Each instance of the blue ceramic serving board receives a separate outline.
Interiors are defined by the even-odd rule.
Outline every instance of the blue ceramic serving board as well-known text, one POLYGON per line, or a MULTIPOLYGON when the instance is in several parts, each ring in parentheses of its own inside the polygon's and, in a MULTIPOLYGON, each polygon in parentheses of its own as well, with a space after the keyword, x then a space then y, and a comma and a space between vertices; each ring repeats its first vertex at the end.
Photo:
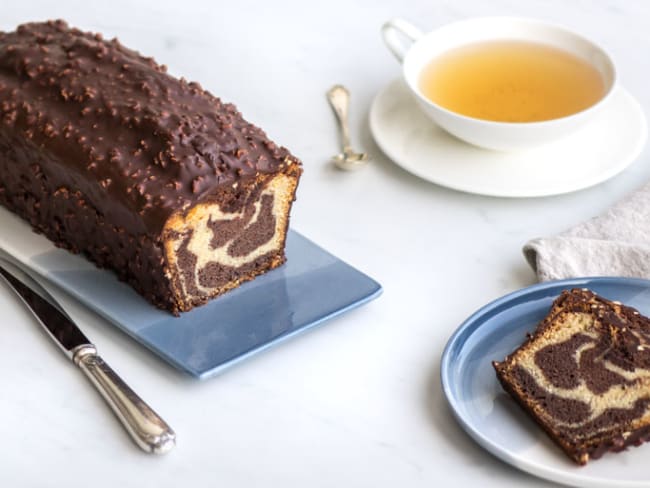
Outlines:
POLYGON ((3 230, 0 239, 0 248, 20 264, 66 291, 174 366, 196 377, 208 377, 249 356, 375 298, 381 293, 381 286, 375 281, 321 248, 295 231, 289 231, 287 241, 287 263, 200 307, 176 317, 154 307, 110 272, 98 269, 85 259, 56 248, 45 237, 35 234, 22 220, 0 207, 0 226, 3 230))

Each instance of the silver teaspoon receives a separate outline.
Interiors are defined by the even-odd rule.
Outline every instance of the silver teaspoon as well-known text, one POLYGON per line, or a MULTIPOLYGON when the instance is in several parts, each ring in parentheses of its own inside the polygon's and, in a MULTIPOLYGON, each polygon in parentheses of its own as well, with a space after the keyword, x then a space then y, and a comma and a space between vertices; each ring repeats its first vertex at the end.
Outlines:
POLYGON ((333 109, 337 119, 341 134, 342 152, 336 155, 332 158, 337 167, 344 170, 355 170, 365 165, 368 159, 367 153, 356 153, 351 147, 350 142, 348 122, 348 114, 350 95, 348 90, 343 85, 334 85, 327 93, 327 98, 333 109))

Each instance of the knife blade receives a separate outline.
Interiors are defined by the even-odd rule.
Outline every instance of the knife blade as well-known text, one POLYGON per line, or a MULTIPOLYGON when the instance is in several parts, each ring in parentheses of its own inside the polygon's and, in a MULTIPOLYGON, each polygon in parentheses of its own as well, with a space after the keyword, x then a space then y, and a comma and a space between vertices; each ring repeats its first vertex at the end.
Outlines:
POLYGON ((161 454, 169 451, 175 444, 175 433, 162 418, 149 407, 99 356, 95 347, 60 306, 55 298, 33 278, 5 258, 0 257, 0 277, 20 298, 31 311, 38 321, 64 352, 83 372, 100 393, 137 445, 147 452, 161 454))

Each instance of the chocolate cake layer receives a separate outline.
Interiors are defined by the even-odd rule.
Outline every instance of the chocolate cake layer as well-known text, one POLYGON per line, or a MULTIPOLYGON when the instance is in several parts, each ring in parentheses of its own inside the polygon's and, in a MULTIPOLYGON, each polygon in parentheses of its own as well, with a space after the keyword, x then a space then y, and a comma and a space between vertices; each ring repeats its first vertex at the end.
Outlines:
POLYGON ((563 292, 554 303, 549 313, 529 339, 502 362, 493 362, 497 375, 504 388, 572 459, 582 465, 608 451, 619 451, 630 445, 638 445, 646 440, 650 431, 650 320, 634 309, 598 296, 591 291, 575 289, 563 292))
POLYGON ((58 21, 20 25, 15 32, 0 33, 0 203, 23 217, 58 245, 84 254, 101 266, 112 269, 154 304, 175 312, 187 310, 284 261, 284 246, 290 209, 302 169, 299 160, 269 140, 263 131, 244 120, 234 106, 222 102, 196 84, 167 75, 165 67, 122 46, 116 39, 106 41, 98 34, 85 33, 58 21))

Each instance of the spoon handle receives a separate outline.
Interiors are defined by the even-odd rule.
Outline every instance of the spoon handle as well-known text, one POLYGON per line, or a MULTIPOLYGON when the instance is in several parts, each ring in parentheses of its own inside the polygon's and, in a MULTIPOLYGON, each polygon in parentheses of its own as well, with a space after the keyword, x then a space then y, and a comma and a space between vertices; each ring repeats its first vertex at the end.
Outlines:
POLYGON ((342 152, 347 153, 352 152, 350 142, 348 122, 348 112, 350 97, 349 91, 343 85, 334 85, 327 93, 327 98, 335 113, 340 129, 342 144, 342 152))

